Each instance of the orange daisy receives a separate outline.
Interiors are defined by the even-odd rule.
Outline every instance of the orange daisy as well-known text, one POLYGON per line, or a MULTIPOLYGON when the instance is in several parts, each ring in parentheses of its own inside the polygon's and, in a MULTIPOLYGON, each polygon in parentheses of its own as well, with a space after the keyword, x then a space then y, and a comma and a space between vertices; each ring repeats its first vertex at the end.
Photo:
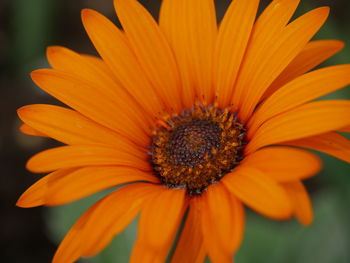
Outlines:
POLYGON ((213 262, 231 262, 233 254, 241 244, 244 227, 244 204, 261 214, 273 219, 288 219, 295 216, 304 226, 312 222, 312 209, 310 200, 301 180, 315 175, 321 168, 321 162, 317 156, 298 147, 314 149, 350 162, 350 142, 336 131, 350 132, 350 100, 313 100, 350 84, 350 65, 340 65, 309 71, 342 49, 344 43, 334 40, 310 41, 325 21, 330 9, 323 7, 313 10, 290 22, 291 17, 298 5, 299 0, 274 0, 256 20, 259 0, 233 0, 218 27, 213 0, 163 0, 159 23, 135 0, 115 0, 115 8, 123 28, 119 29, 104 16, 92 10, 82 10, 82 22, 101 58, 76 53, 62 47, 49 47, 46 55, 53 69, 42 69, 32 72, 31 77, 39 87, 71 108, 48 105, 29 105, 17 110, 24 123, 20 130, 26 134, 50 137, 66 145, 39 153, 28 161, 27 167, 31 172, 44 173, 51 172, 28 189, 20 198, 17 205, 23 207, 62 205, 110 187, 124 185, 92 206, 73 226, 60 245, 52 262, 74 262, 80 257, 89 257, 98 253, 140 213, 138 236, 129 262, 164 262, 174 241, 175 235, 180 234, 171 262, 202 262, 207 255, 213 262), (185 220, 182 232, 178 233, 181 220, 185 220))

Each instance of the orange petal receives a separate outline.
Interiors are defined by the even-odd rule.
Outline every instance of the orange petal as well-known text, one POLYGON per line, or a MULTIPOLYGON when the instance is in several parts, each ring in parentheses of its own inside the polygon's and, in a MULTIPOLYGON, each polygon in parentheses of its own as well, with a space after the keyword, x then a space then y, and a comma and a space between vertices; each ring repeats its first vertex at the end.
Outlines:
POLYGON ((177 231, 176 227, 178 226, 183 215, 186 201, 185 198, 186 194, 184 189, 168 189, 164 188, 164 191, 160 191, 154 198, 147 203, 141 213, 139 229, 139 239, 153 248, 158 248, 169 241, 173 233, 177 231))
POLYGON ((243 164, 261 171, 267 176, 277 181, 283 182, 306 178, 316 174, 322 169, 322 163, 318 156, 307 151, 288 147, 269 147, 257 151, 245 157, 242 163, 243 164))
POLYGON ((244 95, 245 89, 243 84, 251 80, 251 77, 255 71, 253 68, 257 68, 266 51, 265 50, 271 45, 270 41, 276 38, 277 34, 281 34, 281 32, 292 16, 296 9, 300 1, 301 0, 274 0, 269 5, 262 13, 253 27, 252 34, 249 40, 246 53, 240 69, 238 82, 235 86, 232 101, 236 110, 239 108, 242 97, 244 95))
POLYGON ((173 263, 179 263, 177 262, 186 263, 202 263, 205 258, 205 251, 204 247, 200 221, 200 212, 194 207, 190 207, 188 215, 186 221, 179 240, 176 247, 174 254, 171 261, 173 263))
POLYGON ((19 130, 24 134, 33 136, 44 137, 48 137, 48 136, 34 129, 28 125, 24 123, 19 127, 19 130))
POLYGON ((307 72, 320 64, 337 53, 344 48, 344 44, 342 41, 334 40, 318 40, 309 42, 305 47, 285 69, 274 81, 266 91, 263 97, 268 97, 272 94, 278 89, 290 81, 299 76, 307 72))
POLYGON ((341 132, 350 133, 350 126, 346 126, 348 127, 345 127, 339 130, 341 132))
POLYGON ((230 174, 228 174, 221 180, 230 191, 250 207, 263 215, 273 219, 286 219, 290 218, 292 211, 292 207, 289 199, 286 193, 280 185, 266 175, 261 172, 253 168, 243 166, 238 168, 230 174))
POLYGON ((146 202, 141 214, 139 224, 139 234, 131 256, 130 262, 164 262, 177 231, 187 205, 186 197, 186 193, 184 189, 174 189, 160 188, 157 193, 155 192, 154 196, 146 202))
POLYGON ((50 149, 39 153, 30 158, 27 164, 27 169, 33 172, 40 173, 53 171, 59 169, 74 167, 105 165, 128 166, 145 171, 150 171, 150 167, 148 162, 145 157, 138 157, 125 151, 111 148, 89 145, 83 146, 66 146, 50 149))
MULTIPOLYGON (((237 96, 233 102, 239 105, 239 116, 244 123, 250 116, 266 90, 274 80, 302 50, 306 44, 314 35, 319 29, 325 21, 329 13, 329 7, 322 7, 309 12, 291 23, 282 30, 269 38, 264 34, 261 34, 270 28, 263 27, 259 31, 258 27, 254 29, 257 34, 265 35, 259 41, 253 37, 251 44, 248 50, 247 56, 237 83, 236 89, 241 91, 242 96, 239 100, 237 96), (264 44, 261 43, 263 40, 264 44)), ((258 21, 257 25, 260 25, 258 21)))
POLYGON ((81 234, 81 238, 84 242, 81 249, 82 253, 82 256, 91 256, 97 254, 107 246, 113 238, 116 235, 122 231, 140 211, 146 200, 148 200, 159 187, 155 185, 143 183, 138 183, 136 184, 128 185, 114 192, 101 200, 96 208, 91 215, 81 234))
POLYGON ((214 78, 217 96, 218 96, 218 102, 220 107, 227 107, 231 100, 232 92, 242 61, 256 16, 257 9, 259 4, 259 0, 252 0, 248 1, 244 0, 237 0, 232 1, 221 23, 215 49, 214 58, 214 78))
POLYGON ((63 47, 57 46, 52 46, 47 49, 47 56, 50 63, 54 68, 74 75, 87 81, 92 83, 99 94, 109 97, 115 102, 115 106, 119 108, 121 112, 126 112, 145 129, 150 118, 120 84, 114 77, 113 74, 106 64, 101 59, 91 56, 81 55, 73 51, 63 47))
POLYGON ((143 172, 133 168, 121 167, 86 167, 77 170, 63 177, 53 179, 49 178, 47 183, 46 204, 51 206, 56 205, 60 205, 72 202, 89 195, 114 186, 137 181, 146 181, 155 183, 159 183, 159 180, 154 176, 148 173, 143 172))
POLYGON ((18 111, 19 117, 26 123, 37 130, 53 138, 66 144, 73 144, 77 145, 88 144, 103 144, 107 146, 112 146, 121 149, 133 149, 133 151, 138 152, 142 155, 142 151, 126 139, 106 128, 88 119, 82 115, 72 110, 57 106, 49 105, 30 105, 22 107, 18 111))
POLYGON ((48 189, 48 182, 51 180, 58 180, 61 178, 63 178, 69 174, 75 171, 77 169, 66 169, 62 170, 56 171, 42 178, 35 183, 24 192, 20 197, 16 204, 17 206, 25 208, 32 207, 40 206, 46 204, 46 196, 48 189))
MULTIPOLYGON (((206 211, 205 199, 200 196, 194 196, 191 200, 191 209, 195 209, 197 212, 198 216, 200 220, 197 226, 201 226, 203 238, 203 241, 209 243, 211 241, 206 239, 211 238, 210 233, 211 235, 211 229, 214 225, 208 225, 209 223, 208 217, 206 211)), ((204 248, 206 251, 206 253, 211 253, 209 254, 211 262, 216 263, 228 263, 232 262, 232 255, 224 250, 224 253, 222 248, 216 244, 214 244, 214 247, 209 247, 210 251, 208 249, 208 245, 205 245, 204 248)), ((219 223, 215 222, 214 226, 218 224, 219 223)))
POLYGON ((64 103, 70 106, 89 118, 121 134, 138 144, 143 146, 148 145, 149 139, 146 132, 141 129, 140 125, 135 122, 128 113, 120 110, 121 109, 115 106, 119 103, 106 96, 101 96, 97 93, 93 83, 85 81, 74 76, 60 71, 48 69, 43 69, 41 70, 37 70, 31 73, 31 76, 35 83, 44 90, 64 103))
POLYGON ((208 190, 201 195, 202 209, 202 229, 205 247, 208 252, 209 256, 213 262, 221 262, 225 258, 229 259, 232 263, 232 253, 238 249, 242 241, 244 225, 244 212, 242 204, 232 195, 229 192, 222 183, 218 183, 209 187, 208 190))
POLYGON ((212 85, 212 59, 217 30, 215 9, 213 0, 194 0, 190 1, 184 0, 163 0, 160 15, 160 25, 168 39, 177 59, 183 81, 183 95, 184 103, 186 108, 192 108, 195 94, 200 100, 204 96, 207 102, 210 102, 213 98, 214 93, 212 85))
POLYGON ((66 235, 62 242, 60 244, 53 258, 52 263, 61 263, 63 262, 68 263, 72 263, 77 261, 81 255, 81 247, 83 240, 81 237, 81 232, 87 222, 99 203, 96 203, 86 211, 72 227, 66 235))
POLYGON ((173 109, 179 112, 182 107, 181 99, 180 78, 175 59, 167 40, 152 17, 144 7, 140 3, 135 0, 115 0, 114 3, 117 14, 132 48, 142 68, 164 102, 168 109, 173 109))
POLYGON ((317 70, 314 71, 301 76, 290 82, 278 90, 273 94, 261 105, 248 124, 249 130, 249 134, 253 134, 262 123, 268 119, 278 114, 294 108, 307 102, 342 88, 350 84, 350 65, 338 65, 317 70))
POLYGON ((127 91, 128 91, 145 110, 153 116, 157 116, 162 110, 163 106, 162 104, 150 83, 140 66, 133 52, 130 48, 124 34, 110 21, 105 17, 97 12, 89 9, 84 9, 82 12, 82 19, 85 29, 98 52, 113 72, 116 77, 127 91))
POLYGON ((270 119, 263 124, 252 137, 245 150, 246 154, 249 154, 259 148, 269 145, 302 138, 320 134, 333 130, 337 130, 350 124, 350 101, 344 100, 326 100, 313 102, 300 106, 294 109, 276 116, 270 119))
POLYGON ((282 185, 286 191, 289 197, 292 202, 294 209, 294 213, 297 218, 302 224, 307 225, 311 224, 313 220, 313 215, 312 204, 308 194, 303 184, 299 181, 292 181, 294 182, 283 183, 282 185))
POLYGON ((150 248, 150 247, 143 243, 139 242, 139 240, 135 241, 133 249, 132 254, 129 260, 129 263, 140 263, 138 262, 146 263, 160 263, 167 262, 165 261, 169 253, 169 251, 171 247, 171 243, 165 246, 160 250, 155 250, 150 248))
POLYGON ((340 159, 349 163, 350 163, 350 140, 339 134, 335 132, 325 133, 320 135, 309 137, 297 140, 285 142, 282 144, 308 148, 322 152, 340 159))

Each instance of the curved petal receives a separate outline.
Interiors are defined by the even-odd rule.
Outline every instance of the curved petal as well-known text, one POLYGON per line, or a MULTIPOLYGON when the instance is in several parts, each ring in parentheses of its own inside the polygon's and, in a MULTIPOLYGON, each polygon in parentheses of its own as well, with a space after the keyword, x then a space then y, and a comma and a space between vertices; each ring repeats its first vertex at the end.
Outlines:
POLYGON ((160 186, 144 183, 138 183, 129 185, 117 190, 100 201, 96 208, 90 216, 81 233, 80 238, 85 241, 81 246, 81 251, 83 257, 91 256, 96 254, 106 247, 110 242, 114 236, 121 232, 141 210, 145 202, 153 196, 153 192, 160 186))
POLYGON ((228 191, 221 182, 211 186, 200 196, 202 208, 201 214, 202 218, 202 231, 204 240, 204 244, 211 260, 215 262, 232 262, 232 253, 237 250, 241 243, 243 238, 244 222, 244 210, 242 204, 232 195, 228 191))
POLYGON ((157 116, 163 109, 162 103, 140 66, 133 52, 129 46, 124 34, 110 21, 105 17, 97 12, 89 9, 84 9, 82 12, 82 20, 86 31, 95 47, 101 56, 113 72, 115 76, 123 86, 136 100, 145 110, 153 116, 157 116))
POLYGON ((52 263, 61 263, 63 262, 68 263, 72 263, 79 259, 81 255, 81 247, 82 241, 81 236, 81 232, 87 222, 99 203, 95 203, 92 207, 90 207, 88 211, 86 211, 72 227, 66 235, 62 242, 60 244, 54 256, 52 263))
POLYGON ((24 134, 33 136, 42 137, 50 137, 36 130, 28 125, 24 123, 19 127, 20 132, 22 132, 24 134))
POLYGON ((142 68, 169 110, 173 109, 178 112, 182 109, 180 88, 180 77, 175 59, 171 49, 165 37, 157 24, 148 12, 140 3, 135 0, 115 0, 114 3, 116 12, 126 34, 126 36, 142 68))
POLYGON ((292 181, 298 179, 303 179, 317 174, 322 169, 322 163, 318 156, 310 152, 289 147, 272 147, 259 150, 245 157, 241 165, 247 165, 263 172, 267 176, 277 181, 281 182, 292 181))
POLYGON ((305 138, 292 141, 284 142, 283 145, 288 145, 302 147, 311 149, 319 151, 335 157, 344 161, 350 163, 350 140, 339 134, 335 132, 330 132, 319 135, 305 138))
POLYGON ((138 123, 126 112, 117 107, 118 102, 113 100, 109 97, 104 95, 100 96, 96 92, 96 88, 93 83, 82 80, 73 75, 59 71, 50 69, 43 69, 41 70, 37 70, 31 73, 31 76, 34 82, 44 90, 64 103, 75 109, 79 112, 102 125, 115 131, 138 144, 143 146, 148 145, 149 139, 146 131, 142 129, 138 123))
MULTIPOLYGON (((329 13, 329 7, 322 7, 309 12, 288 25, 282 30, 275 32, 270 39, 264 33, 263 40, 253 36, 245 61, 235 89, 241 92, 241 97, 233 97, 233 103, 239 106, 239 114, 240 118, 243 122, 247 121, 266 90, 269 86, 297 55, 320 28, 325 21, 329 13), (265 45, 260 42, 266 42, 265 45)), ((268 28, 264 27, 259 30, 260 24, 258 20, 256 31, 256 35, 261 34, 260 30, 265 32, 268 28)))
POLYGON ((338 65, 317 70, 303 75, 290 82, 283 87, 279 89, 273 94, 259 107, 250 120, 248 125, 249 129, 249 134, 253 134, 256 130, 263 122, 272 117, 286 111, 294 108, 307 102, 342 88, 350 84, 350 65, 338 65))
POLYGON ((32 185, 21 195, 16 204, 18 206, 23 208, 27 208, 32 207, 41 206, 46 204, 46 195, 48 188, 48 182, 51 180, 58 180, 62 178, 77 170, 75 168, 71 168, 69 169, 64 169, 57 171, 54 172, 46 176, 45 176, 32 185))
POLYGON ((106 147, 102 147, 90 145, 82 146, 74 145, 76 146, 66 146, 50 149, 39 153, 30 158, 27 163, 27 169, 33 172, 39 173, 74 167, 106 165, 123 166, 128 166, 145 171, 150 171, 151 168, 145 156, 135 156, 134 153, 129 153, 124 150, 120 150, 106 147))
POLYGON ((132 182, 143 181, 155 183, 159 183, 159 180, 152 174, 143 172, 133 168, 123 167, 85 167, 71 173, 58 180, 48 180, 48 189, 46 195, 46 204, 51 206, 54 205, 61 205, 67 203, 72 202, 84 197, 108 188, 123 184, 132 182))
POLYGON ((165 188, 147 203, 141 213, 139 228, 139 240, 147 244, 152 248, 158 248, 169 242, 173 234, 177 231, 176 227, 180 222, 185 209, 186 197, 186 193, 184 189, 169 189, 165 188))
POLYGON ((246 154, 249 154, 259 148, 269 145, 316 135, 339 129, 350 124, 350 101, 344 100, 326 100, 313 102, 300 106, 294 109, 276 116, 265 122, 256 132, 252 137, 245 149, 246 154))
POLYGON ((88 144, 103 144, 107 146, 111 146, 122 149, 128 148, 132 149, 136 152, 143 153, 138 147, 119 135, 87 118, 75 111, 61 107, 52 105, 38 105, 30 105, 22 107, 18 110, 18 114, 21 120, 35 129, 52 138, 67 144, 73 144, 77 145, 88 144))
POLYGON ((203 238, 201 229, 200 216, 200 212, 197 208, 192 206, 190 202, 190 207, 188 215, 186 221, 175 250, 174 254, 172 258, 171 263, 176 263, 180 262, 183 263, 201 263, 204 261, 206 253, 204 247, 203 242, 203 238))
POLYGON ((163 0, 160 15, 160 26, 167 37, 174 52, 180 68, 180 72, 183 80, 183 95, 185 108, 191 108, 194 103, 195 95, 200 101, 203 97, 208 104, 212 101, 214 93, 212 85, 212 68, 213 70, 212 60, 217 31, 216 17, 214 4, 214 0, 194 0, 190 1, 184 0, 163 0))
POLYGON ((283 183, 282 186, 283 186, 292 202, 294 210, 295 215, 300 222, 301 223, 306 226, 312 223, 313 219, 313 215, 312 204, 308 194, 303 184, 299 181, 292 181, 294 182, 283 183))
POLYGON ((277 34, 280 35, 282 30, 291 18, 297 7, 300 1, 301 0, 273 0, 262 13, 254 25, 248 44, 246 52, 244 56, 243 62, 239 69, 239 73, 234 90, 232 99, 235 109, 239 108, 245 88, 243 84, 251 80, 252 75, 255 73, 255 68, 258 68, 259 63, 261 63, 266 51, 276 39, 277 34))
POLYGON ((214 82, 216 90, 216 94, 218 98, 219 107, 226 107, 230 104, 232 95, 232 88, 234 85, 244 56, 255 19, 260 0, 253 0, 249 1, 243 0, 232 1, 221 23, 215 49, 214 58, 214 82))
POLYGON ((50 174, 41 179, 31 186, 18 200, 17 205, 21 207, 31 207, 43 205, 55 206, 72 202, 97 192, 114 186, 137 181, 146 181, 155 183, 159 183, 159 180, 154 176, 148 173, 145 173, 136 169, 124 167, 114 167, 105 166, 101 167, 86 167, 78 169, 66 169, 57 171, 50 174))
POLYGON ((145 204, 140 217, 138 238, 135 244, 131 257, 130 262, 164 262, 177 231, 187 205, 186 194, 185 189, 168 189, 161 186, 158 191, 154 193, 153 197, 145 204))
POLYGON ((147 263, 160 263, 167 262, 165 261, 169 253, 172 243, 170 243, 166 245, 160 249, 156 250, 152 249, 146 244, 140 242, 139 243, 137 239, 136 241, 133 248, 132 254, 129 260, 129 263, 140 263, 138 262, 147 263))
POLYGON ((344 48, 344 44, 342 41, 334 40, 318 40, 309 42, 305 47, 285 69, 274 81, 266 91, 264 95, 265 98, 270 96, 272 94, 278 89, 290 81, 299 76, 307 72, 320 64, 340 51, 344 48))
POLYGON ((292 211, 292 205, 286 193, 282 187, 272 179, 265 175, 261 172, 253 168, 247 167, 243 165, 231 173, 227 175, 221 180, 229 190, 233 194, 243 201, 244 203, 263 215, 273 219, 287 219, 291 217, 292 211))
POLYGON ((57 46, 52 46, 47 49, 47 57, 52 67, 59 70, 76 75, 76 76, 94 84, 94 86, 99 93, 111 98, 120 110, 128 113, 136 121, 145 128, 147 127, 147 123, 149 123, 150 117, 137 103, 134 99, 121 85, 118 81, 113 78, 113 74, 106 64, 100 59, 92 56, 82 55, 63 47, 57 46))

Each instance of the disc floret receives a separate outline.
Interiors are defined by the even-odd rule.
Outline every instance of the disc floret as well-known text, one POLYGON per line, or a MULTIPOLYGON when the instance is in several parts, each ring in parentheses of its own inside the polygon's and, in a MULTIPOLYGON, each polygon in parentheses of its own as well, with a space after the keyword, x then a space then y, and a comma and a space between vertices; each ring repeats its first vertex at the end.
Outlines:
POLYGON ((188 193, 193 194, 199 194, 210 185, 218 181, 227 173, 233 170, 242 159, 242 150, 245 144, 245 127, 238 121, 235 113, 231 112, 229 108, 221 109, 215 106, 204 106, 197 104, 192 109, 183 111, 182 113, 164 117, 163 119, 158 121, 158 125, 153 134, 150 150, 151 160, 155 172, 168 187, 182 187, 187 189, 188 193))

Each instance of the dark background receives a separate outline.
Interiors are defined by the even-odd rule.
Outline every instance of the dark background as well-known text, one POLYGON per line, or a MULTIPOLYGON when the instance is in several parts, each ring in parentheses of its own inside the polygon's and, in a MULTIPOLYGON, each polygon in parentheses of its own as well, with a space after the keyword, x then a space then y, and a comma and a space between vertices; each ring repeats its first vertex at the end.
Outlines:
MULTIPOLYGON (((66 207, 21 209, 15 206, 15 202, 22 192, 38 179, 38 175, 33 175, 24 169, 26 160, 32 155, 55 144, 50 140, 23 135, 18 132, 19 121, 16 115, 16 109, 26 104, 39 103, 58 103, 35 87, 29 77, 29 71, 48 66, 45 57, 45 48, 50 45, 62 45, 83 53, 96 53, 85 33, 80 20, 80 10, 86 7, 98 10, 116 22, 112 0, 0 0, 0 129, 1 168, 0 187, 0 262, 49 262, 56 248, 56 243, 64 234, 75 219, 96 197, 78 202, 66 207)), ((294 222, 272 222, 248 212, 247 232, 242 248, 236 257, 239 263, 253 262, 294 262, 343 263, 350 262, 349 252, 350 248, 350 170, 349 165, 330 157, 321 155, 325 162, 325 169, 315 178, 307 181, 308 188, 311 192, 315 207, 315 223, 307 229, 294 222)), ((299 14, 314 7, 325 5, 333 7, 330 18, 317 38, 335 38, 347 42, 347 48, 328 63, 333 64, 350 62, 350 0, 303 0, 299 10, 299 14)), ((89 262, 126 262, 135 234, 135 223, 116 240, 107 251, 89 262)), ((157 17, 160 0, 143 0, 142 3, 157 17)), ((218 17, 221 17, 230 0, 217 0, 218 17)), ((350 98, 349 88, 334 95, 343 98, 350 98)), ((261 1, 263 6, 270 1, 261 1)))

